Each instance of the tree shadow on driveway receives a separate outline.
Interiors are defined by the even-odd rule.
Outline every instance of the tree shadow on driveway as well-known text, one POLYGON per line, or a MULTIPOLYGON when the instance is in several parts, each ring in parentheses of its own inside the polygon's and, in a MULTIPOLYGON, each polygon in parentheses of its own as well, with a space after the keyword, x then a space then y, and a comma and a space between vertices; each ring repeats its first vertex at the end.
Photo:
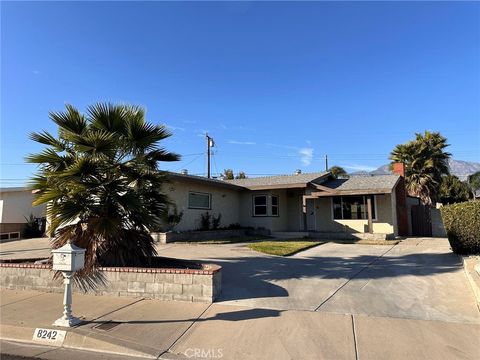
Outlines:
POLYGON ((288 283, 293 284, 297 288, 303 286, 319 286, 326 285, 328 280, 340 280, 335 283, 343 284, 353 278, 367 280, 408 276, 426 276, 451 272, 461 269, 461 259, 453 253, 416 253, 393 256, 363 255, 348 257, 329 256, 303 257, 292 257, 288 258, 259 256, 243 257, 234 259, 230 258, 211 259, 213 262, 222 266, 222 293, 217 301, 224 301, 248 299, 280 297, 289 297, 288 283), (302 282, 295 282, 295 280, 309 280, 302 282))
POLYGON ((240 321, 264 318, 278 317, 284 310, 263 309, 257 308, 250 309, 247 309, 224 312, 220 312, 212 316, 206 317, 182 319, 144 320, 124 320, 119 321, 115 320, 111 321, 101 320, 86 321, 81 325, 94 324, 107 324, 111 323, 116 325, 127 324, 150 324, 173 323, 195 322, 199 322, 215 320, 226 321, 240 321))

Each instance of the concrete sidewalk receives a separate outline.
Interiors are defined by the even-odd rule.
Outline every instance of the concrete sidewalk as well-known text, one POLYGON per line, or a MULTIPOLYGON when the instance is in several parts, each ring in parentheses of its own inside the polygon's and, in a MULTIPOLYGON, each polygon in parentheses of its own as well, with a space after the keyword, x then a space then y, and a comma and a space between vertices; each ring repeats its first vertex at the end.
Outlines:
MULTIPOLYGON (((245 244, 213 245, 168 244, 158 246, 159 254, 169 257, 206 260, 223 266, 223 291, 218 303, 210 304, 168 302, 131 298, 83 295, 74 295, 74 314, 85 319, 84 324, 68 332, 61 349, 78 349, 151 358, 174 359, 200 358, 251 359, 480 359, 480 313, 459 257, 451 252, 447 239, 415 239, 406 239, 396 246, 380 246, 328 243, 286 258, 265 255, 248 249, 245 244), (102 330, 101 325, 112 321, 113 328, 102 330)), ((62 312, 62 294, 4 290, 1 294, 1 321, 0 338, 31 343, 35 327, 52 328, 51 324, 62 312)), ((1 244, 0 257, 17 258, 41 257, 49 254, 48 238, 1 244)), ((91 358, 102 358, 97 354, 91 358)))
MULTIPOLYGON (((229 305, 188 303, 85 295, 74 295, 74 314, 83 318, 86 323, 68 331, 62 347, 149 358, 174 359, 203 358, 244 359, 403 359, 407 358, 418 359, 478 359, 480 355, 478 340, 480 336, 480 325, 433 321, 385 318, 323 312, 250 308, 229 305), (116 325, 109 330, 101 330, 98 326, 111 320, 116 325)), ((62 294, 5 290, 1 292, 1 321, 0 338, 31 343, 35 327, 50 328, 53 321, 61 315, 62 294)))

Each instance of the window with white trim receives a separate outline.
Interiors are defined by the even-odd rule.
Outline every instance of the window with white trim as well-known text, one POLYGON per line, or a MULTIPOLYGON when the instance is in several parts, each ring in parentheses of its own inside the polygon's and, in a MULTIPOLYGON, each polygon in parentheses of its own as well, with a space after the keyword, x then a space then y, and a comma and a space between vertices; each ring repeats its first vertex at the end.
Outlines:
POLYGON ((279 205, 278 207, 279 201, 278 196, 272 195, 271 198, 271 215, 274 216, 279 216, 279 205))
POLYGON ((372 214, 372 219, 376 220, 375 197, 376 196, 371 195, 367 196, 343 196, 333 197, 332 205, 333 207, 333 218, 336 219, 343 220, 368 219, 367 198, 371 198, 372 214))
POLYGON ((211 194, 207 193, 191 192, 189 192, 188 197, 188 208, 193 209, 203 209, 210 210, 211 208, 211 194))
POLYGON ((279 197, 276 195, 253 195, 253 216, 279 216, 279 197))
POLYGON ((256 216, 267 216, 267 196, 265 195, 257 195, 253 197, 253 215, 256 216))

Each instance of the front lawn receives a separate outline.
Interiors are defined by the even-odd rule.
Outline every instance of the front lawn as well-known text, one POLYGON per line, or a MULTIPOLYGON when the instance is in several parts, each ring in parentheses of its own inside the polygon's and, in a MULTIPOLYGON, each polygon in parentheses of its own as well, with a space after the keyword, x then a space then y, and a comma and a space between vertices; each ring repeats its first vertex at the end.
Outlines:
POLYGON ((275 240, 256 242, 248 245, 249 248, 256 251, 271 255, 284 256, 290 256, 295 254, 301 251, 314 247, 324 243, 324 242, 312 240, 300 240, 291 239, 287 240, 275 240))

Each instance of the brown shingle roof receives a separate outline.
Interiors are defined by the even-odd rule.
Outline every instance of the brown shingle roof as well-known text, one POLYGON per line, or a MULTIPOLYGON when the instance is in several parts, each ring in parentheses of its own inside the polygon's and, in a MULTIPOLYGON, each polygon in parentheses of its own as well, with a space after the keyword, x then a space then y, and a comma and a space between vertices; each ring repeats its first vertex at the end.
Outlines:
POLYGON ((316 182, 320 183, 321 179, 329 175, 329 172, 318 172, 314 173, 307 173, 295 175, 282 175, 261 177, 241 179, 227 180, 224 182, 244 187, 251 190, 255 190, 271 188, 306 187, 307 184, 311 182, 316 182))
POLYGON ((200 176, 190 175, 171 172, 166 172, 167 178, 174 180, 186 181, 191 182, 199 182, 210 185, 223 187, 230 188, 237 190, 243 190, 243 188, 235 184, 230 183, 222 180, 208 178, 200 176))
POLYGON ((391 192, 394 188, 399 178, 399 175, 356 176, 352 176, 347 179, 337 179, 329 178, 330 172, 325 172, 307 173, 295 175, 281 175, 251 178, 241 179, 227 180, 209 179, 205 177, 168 172, 167 176, 173 179, 187 181, 200 182, 214 186, 226 187, 238 190, 246 189, 253 190, 278 189, 285 188, 305 188, 310 183, 316 184, 337 191, 380 191, 391 192))
POLYGON ((347 179, 335 179, 329 180, 321 184, 322 186, 330 188, 337 191, 353 191, 357 190, 364 191, 383 190, 387 190, 391 192, 395 186, 400 176, 398 175, 379 175, 375 176, 352 176, 347 179))

